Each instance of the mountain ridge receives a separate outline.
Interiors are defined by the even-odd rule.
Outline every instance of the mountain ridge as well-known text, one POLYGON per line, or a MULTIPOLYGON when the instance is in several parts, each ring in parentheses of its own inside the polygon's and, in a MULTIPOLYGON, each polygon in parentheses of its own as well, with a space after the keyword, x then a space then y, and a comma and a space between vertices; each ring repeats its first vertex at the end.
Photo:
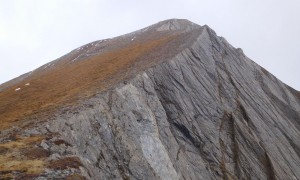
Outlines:
POLYGON ((128 34, 104 41, 98 41, 82 46, 53 62, 43 66, 33 73, 31 79, 25 79, 10 87, 2 89, 0 96, 1 131, 0 142, 0 161, 9 163, 0 165, 0 177, 69 178, 74 177, 90 179, 249 179, 299 179, 300 151, 300 102, 296 91, 283 83, 264 69, 245 56, 241 49, 236 49, 207 26, 199 26, 185 20, 167 20, 128 34), (30 157, 28 152, 35 152, 40 156, 30 157), (31 101, 37 101, 31 108, 31 101), (15 154, 24 154, 20 158, 15 154), (33 167, 26 165, 33 163, 33 167), (52 106, 57 109, 48 109, 52 106))

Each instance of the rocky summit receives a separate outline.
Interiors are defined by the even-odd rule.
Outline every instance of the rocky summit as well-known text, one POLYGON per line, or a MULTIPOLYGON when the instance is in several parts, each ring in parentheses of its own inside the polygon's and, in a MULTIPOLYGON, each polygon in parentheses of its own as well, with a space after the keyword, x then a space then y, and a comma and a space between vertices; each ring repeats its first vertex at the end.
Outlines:
POLYGON ((240 48, 236 49, 207 26, 201 26, 186 20, 173 19, 160 22, 140 30, 118 37, 92 42, 76 49, 62 57, 0 86, 0 179, 78 179, 164 179, 168 180, 185 179, 244 179, 295 180, 300 179, 300 93, 282 82, 247 57, 240 48))

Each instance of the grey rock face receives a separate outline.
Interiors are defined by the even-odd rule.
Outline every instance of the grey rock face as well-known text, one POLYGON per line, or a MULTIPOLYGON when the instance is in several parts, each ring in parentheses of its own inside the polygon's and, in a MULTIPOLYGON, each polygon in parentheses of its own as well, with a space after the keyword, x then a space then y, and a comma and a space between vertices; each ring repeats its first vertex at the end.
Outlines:
MULTIPOLYGON (((71 146, 60 145, 55 151, 58 157, 70 154, 79 157, 83 165, 81 173, 88 179, 259 179, 300 179, 300 102, 294 91, 245 56, 241 50, 233 48, 224 38, 220 38, 209 27, 205 26, 201 29, 186 28, 182 31, 197 35, 193 42, 174 57, 139 73, 133 78, 93 97, 84 101, 77 106, 67 112, 58 114, 56 119, 43 124, 38 128, 43 132, 46 126, 48 131, 56 133, 71 146)), ((169 30, 173 27, 180 27, 177 22, 163 25, 160 29, 169 30)), ((51 144, 44 142, 43 147, 52 149, 51 144)))

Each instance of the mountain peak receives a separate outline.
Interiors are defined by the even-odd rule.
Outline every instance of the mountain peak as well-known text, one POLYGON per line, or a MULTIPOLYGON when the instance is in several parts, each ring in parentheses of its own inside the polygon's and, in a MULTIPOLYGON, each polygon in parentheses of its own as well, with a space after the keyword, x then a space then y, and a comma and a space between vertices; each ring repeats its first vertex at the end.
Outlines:
POLYGON ((241 49, 236 49, 207 26, 202 27, 187 20, 177 19, 170 19, 122 36, 87 44, 54 61, 49 63, 34 71, 0 86, 0 179, 145 179, 220 179, 300 179, 300 99, 298 92, 287 86, 244 55, 241 49))
POLYGON ((169 19, 160 22, 154 25, 155 26, 157 31, 164 31, 175 30, 186 31, 190 31, 197 28, 202 27, 188 20, 184 19, 169 19))

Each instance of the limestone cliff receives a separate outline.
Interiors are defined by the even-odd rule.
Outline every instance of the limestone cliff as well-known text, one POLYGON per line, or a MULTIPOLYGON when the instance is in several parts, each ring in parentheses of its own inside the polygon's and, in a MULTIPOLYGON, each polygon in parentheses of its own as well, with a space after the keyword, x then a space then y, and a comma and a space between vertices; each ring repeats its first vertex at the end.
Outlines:
POLYGON ((300 93, 289 87, 244 55, 241 49, 236 49, 207 26, 200 26, 185 20, 172 20, 164 21, 135 32, 108 40, 97 41, 79 48, 60 58, 32 72, 5 84, 0 87, 1 120, 0 149, 0 174, 2 178, 33 179, 162 179, 300 179, 300 93), (31 85, 24 86, 25 82, 31 85))

